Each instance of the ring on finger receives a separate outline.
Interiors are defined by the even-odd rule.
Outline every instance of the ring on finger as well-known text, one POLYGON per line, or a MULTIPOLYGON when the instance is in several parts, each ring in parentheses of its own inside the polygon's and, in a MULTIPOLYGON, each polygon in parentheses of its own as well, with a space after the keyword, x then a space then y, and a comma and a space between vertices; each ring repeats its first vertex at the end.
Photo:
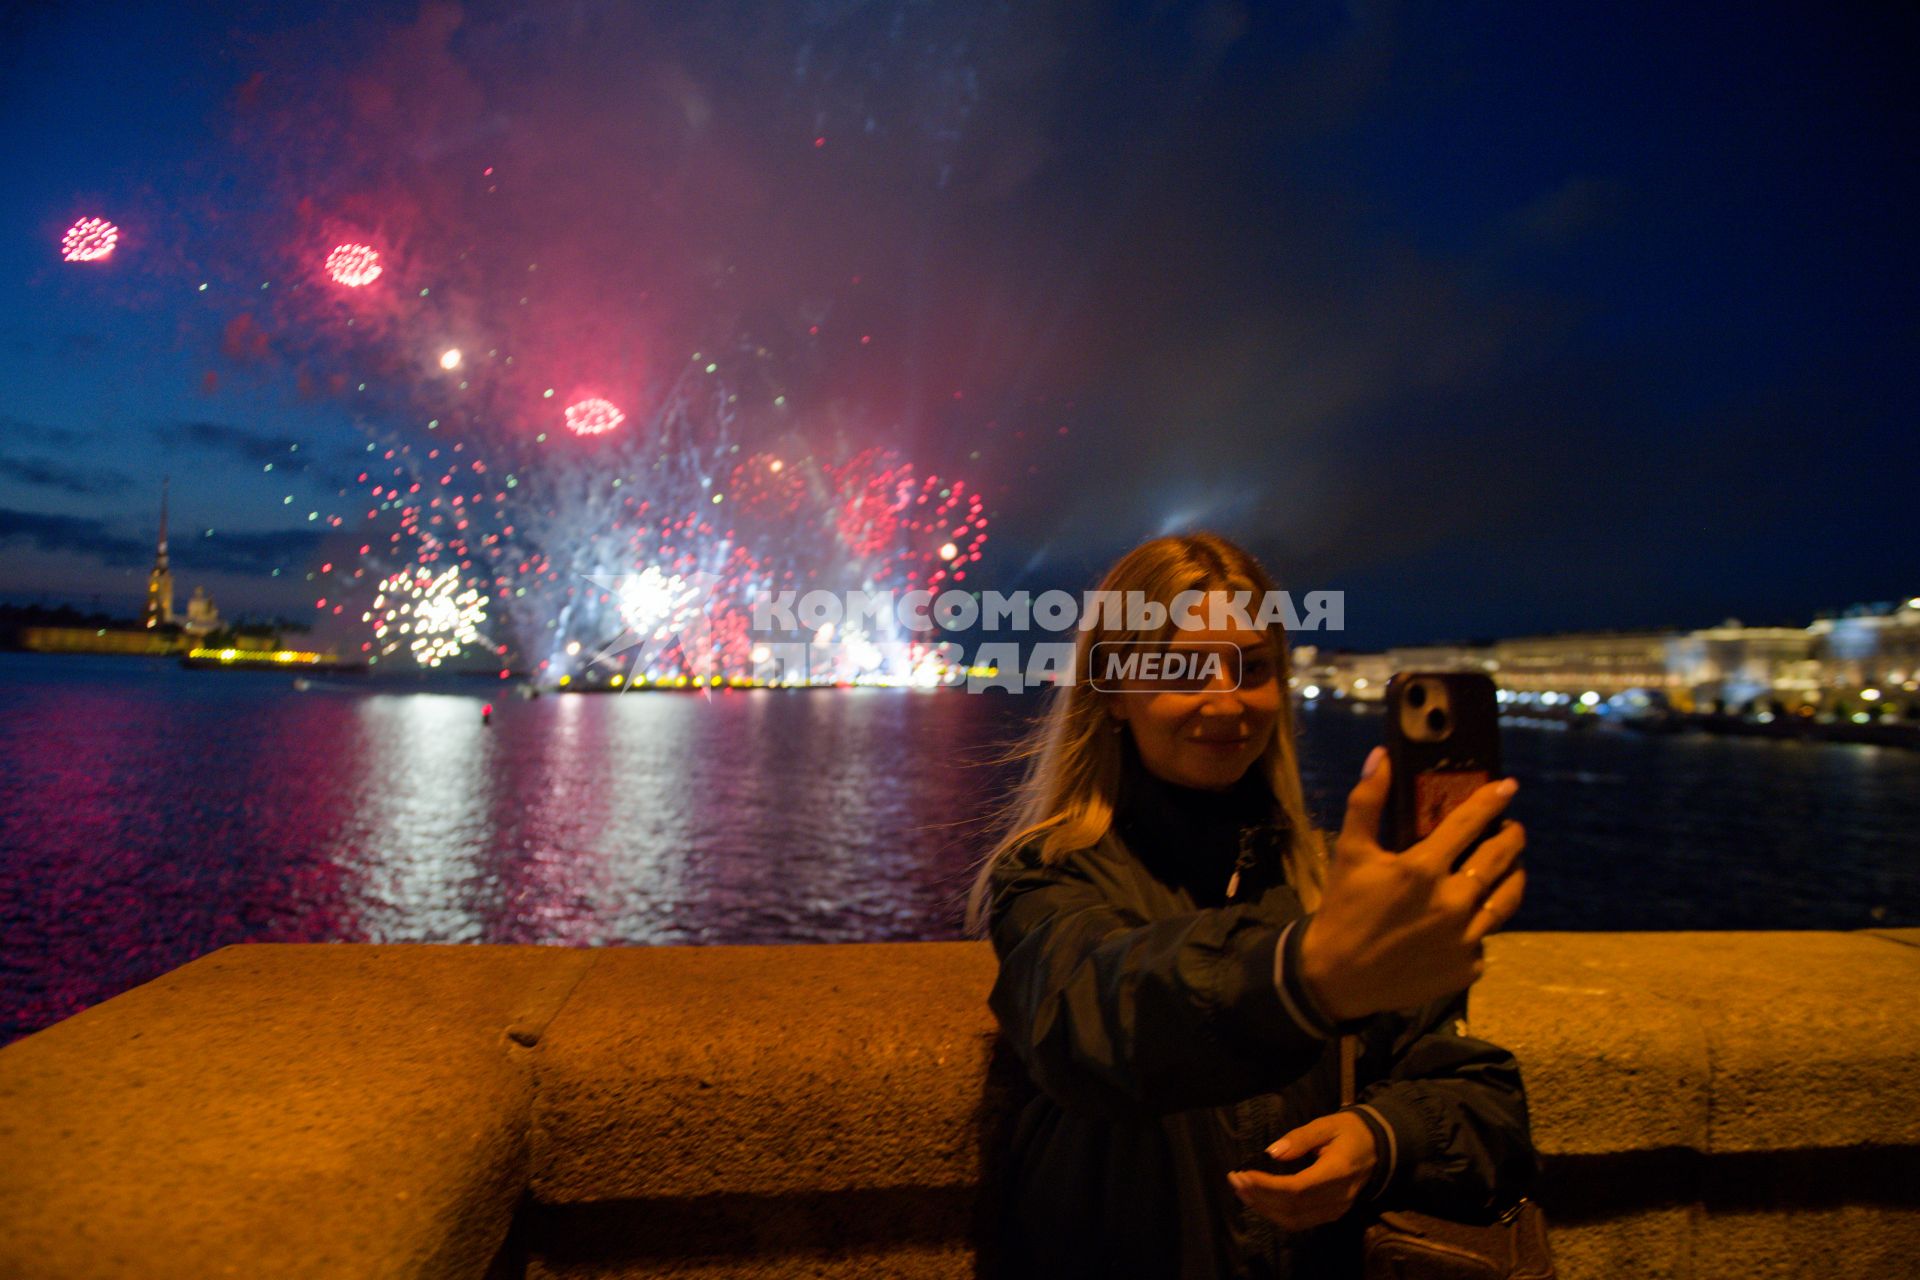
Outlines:
POLYGON ((1486 897, 1490 897, 1490 892, 1482 880, 1477 868, 1470 866, 1462 867, 1461 874, 1470 877, 1476 885, 1476 897, 1480 897, 1483 907, 1486 897))

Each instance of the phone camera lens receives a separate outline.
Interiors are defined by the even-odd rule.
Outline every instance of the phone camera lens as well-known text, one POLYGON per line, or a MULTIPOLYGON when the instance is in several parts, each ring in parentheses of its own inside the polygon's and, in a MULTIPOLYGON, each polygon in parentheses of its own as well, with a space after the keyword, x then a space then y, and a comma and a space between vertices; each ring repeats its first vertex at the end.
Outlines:
POLYGON ((1448 722, 1448 717, 1445 711, 1439 708, 1434 708, 1427 713, 1426 720, 1429 729, 1437 734, 1445 732, 1448 722))
POLYGON ((1424 705, 1427 699, 1427 693, 1425 685, 1420 683, 1415 683, 1407 690, 1406 701, 1411 707, 1418 708, 1424 705))

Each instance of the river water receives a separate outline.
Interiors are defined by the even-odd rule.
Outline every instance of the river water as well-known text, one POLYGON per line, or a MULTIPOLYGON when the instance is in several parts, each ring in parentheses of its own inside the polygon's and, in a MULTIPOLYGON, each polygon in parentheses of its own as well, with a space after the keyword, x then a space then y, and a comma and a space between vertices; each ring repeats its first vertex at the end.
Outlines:
MULTIPOLYGON (((190 672, 162 660, 0 654, 0 1044, 58 1020, 225 944, 246 941, 505 942, 564 946, 953 939, 983 822, 1018 771, 998 759, 1041 704, 1038 697, 868 690, 512 697, 490 681, 411 685, 338 678, 297 693, 284 673, 190 672)), ((1920 924, 1920 752, 1856 746, 1510 727, 1504 733, 1509 769, 1524 783, 1514 811, 1529 827, 1529 896, 1515 927, 1533 929, 1849 928, 1920 924)), ((1310 706, 1300 718, 1309 799, 1323 825, 1337 822, 1344 792, 1381 728, 1377 715, 1310 706)))

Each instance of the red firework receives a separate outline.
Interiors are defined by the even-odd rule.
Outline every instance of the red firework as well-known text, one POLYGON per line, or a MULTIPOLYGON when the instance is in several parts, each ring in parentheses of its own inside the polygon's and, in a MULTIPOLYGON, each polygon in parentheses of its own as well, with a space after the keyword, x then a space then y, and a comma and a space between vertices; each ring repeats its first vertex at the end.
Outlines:
POLYGON ((838 505, 834 514, 835 527, 845 548, 874 565, 876 577, 885 581, 897 573, 908 586, 938 591, 947 581, 965 581, 965 565, 980 558, 986 523, 983 500, 960 480, 949 483, 932 474, 917 476, 912 466, 887 449, 867 449, 840 466, 825 468, 834 484, 838 505))
POLYGON ((842 466, 825 468, 835 484, 839 505, 834 515, 835 525, 845 547, 857 557, 868 558, 879 556, 896 543, 904 513, 913 502, 915 486, 913 469, 888 450, 870 448, 857 453, 842 466))
POLYGON ((758 453, 750 456, 734 468, 727 486, 728 500, 735 505, 736 510, 749 517, 778 520, 797 514, 807 496, 806 484, 798 469, 788 467, 782 459, 772 454, 758 453))
POLYGON ((370 284, 382 274, 383 270, 378 252, 370 246, 358 243, 343 243, 334 248, 327 257, 325 267, 332 279, 345 286, 356 288, 370 284))
POLYGON ((78 220, 66 232, 62 243, 63 259, 70 262, 89 262, 104 259, 113 252, 120 234, 118 227, 105 219, 94 217, 78 220))
POLYGON ((624 421, 625 415, 616 405, 604 399, 588 398, 567 406, 564 412, 567 427, 577 434, 585 436, 603 434, 616 428, 624 421))

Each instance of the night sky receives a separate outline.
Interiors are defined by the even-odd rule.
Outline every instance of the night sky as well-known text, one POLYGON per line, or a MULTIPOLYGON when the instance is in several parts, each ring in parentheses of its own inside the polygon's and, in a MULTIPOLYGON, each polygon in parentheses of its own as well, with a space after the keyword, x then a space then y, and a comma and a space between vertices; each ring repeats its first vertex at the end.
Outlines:
POLYGON ((8 6, 0 36, 0 598, 139 607, 162 474, 171 474, 177 589, 206 584, 225 611, 315 618, 313 572, 356 538, 365 447, 440 420, 529 433, 583 390, 639 401, 701 351, 737 369, 742 437, 847 449, 879 444, 986 493, 993 534, 968 586, 1078 586, 1139 537, 1205 526, 1248 541, 1288 587, 1345 589, 1350 647, 1599 627, 1807 621, 1818 610, 1915 595, 1916 155, 1920 23, 1894 6, 888 4, 817 0, 783 4, 8 6), (380 244, 389 278, 344 300, 315 264, 346 237, 380 244), (61 233, 88 214, 124 229, 112 258, 63 263, 61 233), (469 352, 469 388, 437 366, 449 345, 469 352))

